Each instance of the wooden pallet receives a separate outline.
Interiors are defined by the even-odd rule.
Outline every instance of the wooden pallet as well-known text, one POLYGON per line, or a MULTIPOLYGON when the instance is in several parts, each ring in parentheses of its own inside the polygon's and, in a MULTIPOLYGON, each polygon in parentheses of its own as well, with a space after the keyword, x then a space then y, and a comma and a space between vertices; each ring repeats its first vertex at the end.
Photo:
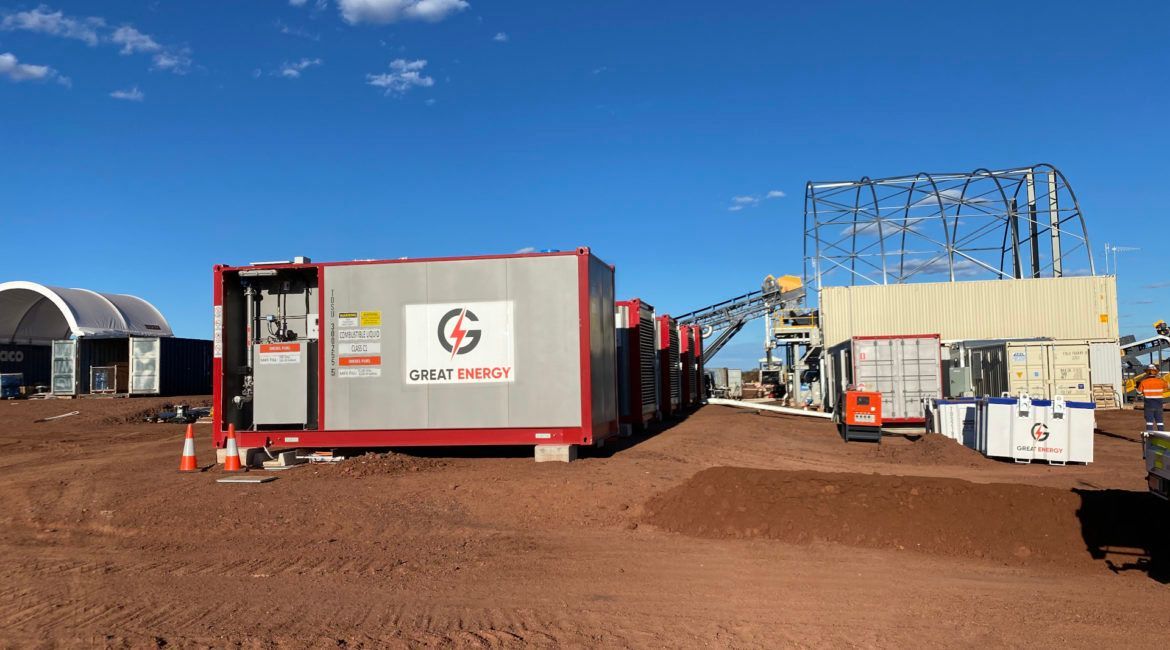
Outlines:
POLYGON ((1093 385, 1093 400, 1097 409, 1116 409, 1120 408, 1117 395, 1114 390, 1112 385, 1103 384, 1105 385, 1093 385))

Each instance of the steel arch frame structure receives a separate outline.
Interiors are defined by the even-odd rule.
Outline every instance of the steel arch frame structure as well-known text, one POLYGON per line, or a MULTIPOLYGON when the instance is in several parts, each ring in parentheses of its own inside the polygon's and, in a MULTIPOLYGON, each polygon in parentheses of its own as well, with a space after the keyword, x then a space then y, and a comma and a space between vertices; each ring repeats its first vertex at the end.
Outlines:
POLYGON ((1001 170, 977 169, 969 173, 919 173, 912 176, 806 183, 804 213, 804 282, 815 289, 838 284, 882 284, 945 280, 1006 279, 1097 274, 1084 218, 1072 187, 1058 168, 1045 163, 1001 170))

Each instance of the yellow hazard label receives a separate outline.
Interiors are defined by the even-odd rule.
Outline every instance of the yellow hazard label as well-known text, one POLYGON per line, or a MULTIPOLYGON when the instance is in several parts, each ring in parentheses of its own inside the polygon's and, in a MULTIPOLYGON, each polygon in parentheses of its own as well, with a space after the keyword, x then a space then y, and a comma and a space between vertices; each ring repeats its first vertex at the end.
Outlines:
POLYGON ((359 315, 360 327, 380 327, 382 324, 382 311, 361 311, 359 315))
POLYGON ((1107 323, 1109 322, 1109 318, 1108 314, 1100 314, 1100 322, 1103 323, 1107 323))

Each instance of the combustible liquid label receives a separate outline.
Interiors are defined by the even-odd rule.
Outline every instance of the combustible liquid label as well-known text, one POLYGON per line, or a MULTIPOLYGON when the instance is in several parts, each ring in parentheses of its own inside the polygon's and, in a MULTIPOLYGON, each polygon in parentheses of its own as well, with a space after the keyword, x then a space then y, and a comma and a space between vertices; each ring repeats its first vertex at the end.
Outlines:
POLYGON ((259 349, 259 363, 263 365, 298 364, 301 362, 301 344, 297 343, 283 343, 281 344, 262 344, 259 349))
POLYGON ((342 342, 365 341, 380 341, 382 333, 381 329, 357 329, 355 330, 340 330, 338 333, 338 340, 342 342))

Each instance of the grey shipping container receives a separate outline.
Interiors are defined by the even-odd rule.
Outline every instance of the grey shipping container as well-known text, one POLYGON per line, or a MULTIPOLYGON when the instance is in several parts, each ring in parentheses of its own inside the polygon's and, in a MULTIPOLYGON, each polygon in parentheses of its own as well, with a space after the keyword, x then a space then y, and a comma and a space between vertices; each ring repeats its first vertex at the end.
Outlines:
POLYGON ((229 423, 235 426, 240 446, 378 447, 436 445, 590 445, 618 433, 614 269, 584 248, 565 252, 495 256, 326 263, 298 262, 214 268, 214 441, 222 447, 229 423), (264 409, 264 425, 254 418, 261 398, 271 396, 273 385, 259 385, 263 380, 298 392, 287 416, 264 409), (302 412, 301 388, 310 394, 302 412))
POLYGON ((834 356, 839 360, 843 355, 848 358, 838 366, 838 373, 844 371, 843 391, 849 384, 882 393, 882 414, 884 423, 920 423, 926 421, 923 400, 942 398, 941 341, 937 335, 903 335, 898 336, 856 337, 847 344, 834 348, 834 356))
POLYGON ((19 373, 23 375, 23 386, 31 386, 41 385, 48 386, 51 379, 51 346, 45 345, 25 345, 4 344, 0 346, 0 373, 19 373))

